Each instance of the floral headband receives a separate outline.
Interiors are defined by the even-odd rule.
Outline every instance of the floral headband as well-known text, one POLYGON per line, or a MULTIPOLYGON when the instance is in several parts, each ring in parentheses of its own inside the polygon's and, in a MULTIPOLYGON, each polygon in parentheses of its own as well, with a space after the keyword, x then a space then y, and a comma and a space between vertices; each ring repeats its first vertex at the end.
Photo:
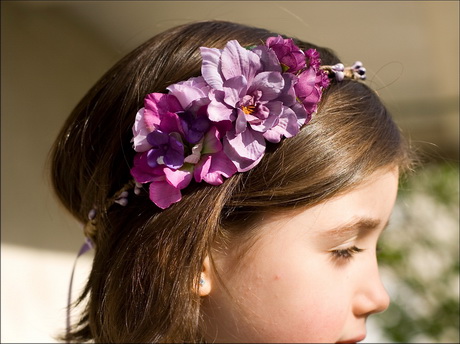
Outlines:
POLYGON ((323 91, 329 86, 331 75, 339 81, 345 78, 365 79, 365 69, 359 61, 347 69, 341 64, 322 67, 318 51, 311 49, 303 51, 295 45, 292 39, 284 39, 280 36, 267 38, 266 44, 244 48, 235 40, 229 41, 223 49, 201 47, 202 63, 200 76, 168 86, 169 93, 151 93, 146 96, 143 108, 138 111, 133 128, 133 148, 137 152, 131 172, 138 188, 143 184, 149 184, 149 197, 162 210, 181 200, 181 190, 188 186, 192 181, 218 185, 237 172, 245 172, 256 166, 265 154, 266 142, 278 143, 281 139, 295 136, 303 125, 309 122, 316 110, 323 91))
MULTIPOLYGON (((163 210, 182 199, 181 190, 187 187, 192 181, 218 185, 237 172, 245 172, 256 166, 265 154, 266 142, 279 143, 281 139, 295 136, 303 125, 307 124, 316 111, 323 92, 329 85, 331 77, 339 81, 345 79, 365 79, 366 70, 359 61, 346 69, 341 62, 333 66, 322 66, 319 54, 315 49, 302 50, 294 44, 293 40, 279 36, 267 38, 266 44, 244 48, 235 40, 229 41, 223 49, 201 47, 202 62, 201 75, 166 87, 169 93, 152 93, 145 96, 144 107, 137 112, 133 129, 133 147, 136 153, 131 173, 134 179, 107 201, 109 205, 116 203, 125 206, 128 201, 129 189, 134 189, 134 194, 139 194, 143 184, 149 184, 149 195, 152 202, 163 210)), ((93 233, 95 229, 96 207, 89 212, 89 221, 85 227, 85 234, 93 233)))

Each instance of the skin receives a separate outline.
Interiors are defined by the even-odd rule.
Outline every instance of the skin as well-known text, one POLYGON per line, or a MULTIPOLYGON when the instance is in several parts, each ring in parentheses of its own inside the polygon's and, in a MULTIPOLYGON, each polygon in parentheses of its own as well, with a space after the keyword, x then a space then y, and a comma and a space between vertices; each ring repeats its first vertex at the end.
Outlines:
POLYGON ((242 259, 237 250, 217 251, 214 258, 215 267, 223 280, 222 285, 210 267, 209 258, 205 262, 202 277, 205 283, 200 286, 200 293, 203 297, 203 323, 206 341, 211 342, 271 342, 350 343, 363 340, 366 333, 366 320, 369 315, 383 311, 389 306, 389 298, 380 279, 376 256, 376 246, 380 235, 387 224, 396 199, 398 183, 398 169, 384 169, 376 172, 356 188, 344 194, 297 213, 265 220, 258 229, 258 236, 254 244, 242 259), (360 248, 362 252, 354 252, 352 247, 360 248))

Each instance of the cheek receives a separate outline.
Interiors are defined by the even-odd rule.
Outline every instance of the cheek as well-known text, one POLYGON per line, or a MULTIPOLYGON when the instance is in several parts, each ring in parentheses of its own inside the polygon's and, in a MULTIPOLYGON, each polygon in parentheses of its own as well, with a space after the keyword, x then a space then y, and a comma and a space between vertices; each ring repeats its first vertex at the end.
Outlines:
POLYGON ((339 337, 344 326, 348 307, 346 303, 347 299, 343 290, 338 281, 331 278, 331 271, 325 271, 326 267, 313 262, 310 266, 297 269, 292 265, 275 276, 272 281, 260 286, 266 293, 255 306, 255 308, 263 308, 264 312, 275 314, 276 323, 273 322, 267 326, 274 331, 273 335, 281 341, 288 342, 335 342, 339 337), (276 294, 271 294, 274 289, 276 294))
POLYGON ((342 329, 346 313, 343 291, 333 274, 324 263, 321 258, 310 253, 305 259, 299 259, 299 255, 293 248, 281 258, 279 254, 276 259, 254 259, 251 264, 242 268, 235 280, 231 281, 231 289, 236 302, 241 305, 240 309, 230 311, 235 319, 240 320, 233 326, 246 336, 243 341, 272 342, 335 342, 339 336, 342 329))

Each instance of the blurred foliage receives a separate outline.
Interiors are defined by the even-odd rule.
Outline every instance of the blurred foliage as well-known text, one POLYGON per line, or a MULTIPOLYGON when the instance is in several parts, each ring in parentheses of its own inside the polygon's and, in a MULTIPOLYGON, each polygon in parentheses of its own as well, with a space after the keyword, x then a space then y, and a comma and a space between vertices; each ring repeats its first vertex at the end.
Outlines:
POLYGON ((426 343, 459 343, 459 187, 459 166, 445 163, 422 166, 416 174, 411 176, 401 183, 399 196, 392 217, 390 226, 381 238, 379 256, 382 278, 393 301, 387 311, 374 317, 375 321, 389 341, 409 343, 421 342, 426 343))

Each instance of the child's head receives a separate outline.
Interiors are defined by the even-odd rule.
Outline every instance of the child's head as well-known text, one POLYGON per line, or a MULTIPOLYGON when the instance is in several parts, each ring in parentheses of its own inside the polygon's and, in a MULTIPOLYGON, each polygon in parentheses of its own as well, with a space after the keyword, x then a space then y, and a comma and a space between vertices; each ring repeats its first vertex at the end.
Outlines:
MULTIPOLYGON (((363 333, 366 316, 385 309, 388 300, 379 282, 375 259, 375 243, 390 214, 396 193, 398 172, 407 168, 409 163, 407 148, 397 127, 375 93, 364 84, 354 80, 333 81, 322 94, 316 114, 296 135, 267 145, 263 158, 251 168, 240 165, 240 170, 220 185, 193 182, 181 191, 182 199, 162 209, 153 203, 147 187, 137 195, 130 194, 128 204, 124 206, 108 201, 133 179, 130 172, 134 158, 132 126, 137 112, 144 104, 144 97, 151 93, 167 93, 167 86, 201 75, 201 47, 222 49, 229 41, 236 40, 244 47, 263 44, 267 38, 278 35, 268 31, 225 22, 206 22, 181 26, 157 35, 125 57, 103 76, 77 106, 66 123, 56 142, 53 153, 53 180, 55 189, 62 202, 76 218, 86 224, 88 212, 96 208, 95 226, 86 233, 96 245, 93 267, 83 297, 87 297, 88 305, 73 338, 106 342, 225 341, 304 341, 343 341, 363 333), (376 289, 366 284, 366 275, 376 289), (331 308, 334 301, 341 302, 340 306, 331 308), (363 249, 355 259, 350 256, 363 249)), ((313 48, 319 52, 322 65, 334 65, 340 61, 330 50, 294 40, 303 51, 313 48)))

